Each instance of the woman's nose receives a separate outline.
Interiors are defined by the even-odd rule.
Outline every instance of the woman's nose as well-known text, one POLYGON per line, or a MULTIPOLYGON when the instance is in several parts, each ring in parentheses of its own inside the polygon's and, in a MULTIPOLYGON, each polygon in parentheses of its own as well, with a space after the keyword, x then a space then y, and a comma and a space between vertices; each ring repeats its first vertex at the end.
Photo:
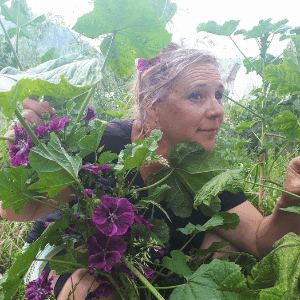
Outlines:
POLYGON ((215 96, 211 97, 210 97, 209 101, 207 101, 207 106, 206 113, 207 117, 211 119, 211 118, 215 118, 222 117, 224 114, 223 106, 222 102, 221 102, 215 98, 215 96))

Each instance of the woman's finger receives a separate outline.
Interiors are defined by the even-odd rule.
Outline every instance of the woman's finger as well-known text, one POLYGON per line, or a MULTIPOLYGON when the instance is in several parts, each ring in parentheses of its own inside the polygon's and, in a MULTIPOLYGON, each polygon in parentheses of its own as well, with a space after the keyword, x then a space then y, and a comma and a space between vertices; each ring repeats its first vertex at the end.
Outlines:
MULTIPOLYGON (((7 131, 4 136, 7 137, 15 138, 14 137, 14 129, 11 129, 7 131)), ((5 143, 8 148, 10 148, 10 145, 12 145, 15 143, 12 141, 6 140, 5 143)))
POLYGON ((37 115, 41 116, 44 113, 49 111, 42 105, 38 102, 34 100, 30 99, 25 99, 23 102, 23 111, 26 110, 30 110, 34 111, 37 115))
POLYGON ((41 103, 41 107, 42 105, 47 111, 47 112, 51 114, 55 114, 55 109, 51 107, 48 101, 44 101, 41 103))
MULTIPOLYGON (((25 120, 25 121, 30 123, 31 126, 33 123, 37 123, 40 126, 44 125, 43 121, 42 120, 39 115, 36 114, 36 112, 30 109, 24 109, 21 113, 21 114, 25 120)), ((17 124, 18 128, 21 128, 22 126, 20 122, 18 120, 17 124)))

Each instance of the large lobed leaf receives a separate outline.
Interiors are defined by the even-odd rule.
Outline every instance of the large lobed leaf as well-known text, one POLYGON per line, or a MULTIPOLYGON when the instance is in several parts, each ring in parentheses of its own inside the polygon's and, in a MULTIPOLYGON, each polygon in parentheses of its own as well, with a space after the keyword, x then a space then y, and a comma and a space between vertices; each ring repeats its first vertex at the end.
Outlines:
POLYGON ((287 138, 287 139, 292 140, 295 138, 299 138, 300 136, 300 126, 298 117, 296 115, 289 111, 284 111, 274 116, 273 124, 273 128, 278 131, 283 133, 287 138))
POLYGON ((197 26, 197 32, 203 31, 207 31, 206 32, 218 35, 226 36, 230 36, 236 29, 240 21, 230 20, 231 21, 226 21, 222 26, 218 25, 215 21, 210 21, 206 23, 202 23, 197 26))
POLYGON ((216 176, 205 184, 197 193, 194 200, 194 206, 195 208, 202 203, 208 206, 210 205, 211 200, 223 191, 227 191, 231 192, 235 194, 242 191, 242 186, 244 182, 244 173, 243 168, 228 170, 216 176))
POLYGON ((134 59, 139 58, 150 59, 157 55, 162 48, 171 42, 171 35, 165 28, 166 22, 170 21, 176 11, 176 4, 172 3, 168 0, 151 0, 153 1, 143 0, 138 1, 130 0, 96 0, 94 3, 94 10, 91 12, 79 18, 73 29, 79 33, 91 38, 97 38, 101 35, 108 34, 102 42, 100 46, 101 52, 106 56, 109 48, 112 42, 112 50, 108 60, 108 66, 118 75, 122 77, 129 76, 134 66, 134 59), (115 38, 113 40, 113 34, 115 34, 115 38))
POLYGON ((30 175, 32 174, 33 170, 25 169, 24 165, 12 168, 4 169, 0 171, 0 201, 2 201, 1 207, 4 210, 10 207, 16 214, 20 214, 23 208, 30 198, 31 194, 26 188, 26 183, 30 175))
POLYGON ((254 266, 251 272, 251 278, 249 278, 250 288, 256 290, 261 289, 260 294, 260 299, 270 299, 274 300, 289 299, 299 299, 300 297, 299 285, 300 277, 300 263, 299 259, 300 251, 300 238, 295 233, 291 232, 283 237, 272 246, 276 248, 259 262, 258 264, 254 266))
MULTIPOLYGON (((169 208, 171 208, 175 215, 185 218, 190 216, 192 212, 192 200, 188 192, 188 191, 194 196, 196 193, 204 184, 215 176, 226 170, 225 168, 221 166, 219 157, 217 153, 213 151, 209 152, 205 152, 202 146, 195 142, 183 142, 185 143, 176 144, 171 150, 169 154, 169 160, 174 170, 170 177, 169 177, 160 184, 166 184, 171 187, 164 193, 169 208)), ((172 169, 171 167, 163 167, 160 171, 149 176, 147 184, 151 185, 167 176, 172 169)), ((149 189, 150 194, 154 193, 154 189, 149 189)))
POLYGON ((263 74, 276 88, 276 92, 279 97, 284 96, 290 94, 300 94, 300 36, 293 36, 289 44, 284 52, 284 60, 283 64, 276 66, 271 64, 264 69, 263 74))
POLYGON ((203 264, 191 275, 185 275, 187 283, 175 288, 169 299, 172 300, 210 300, 214 299, 231 300, 253 300, 258 299, 258 293, 252 292, 247 286, 245 277, 241 274, 239 266, 232 262, 226 262, 216 259, 209 264, 203 264))

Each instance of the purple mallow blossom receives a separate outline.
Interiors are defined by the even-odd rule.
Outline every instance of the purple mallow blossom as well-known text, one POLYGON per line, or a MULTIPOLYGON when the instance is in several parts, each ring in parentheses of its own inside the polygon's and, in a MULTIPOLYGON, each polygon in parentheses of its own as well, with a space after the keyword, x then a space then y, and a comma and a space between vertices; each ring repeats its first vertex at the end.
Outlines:
POLYGON ((33 146, 32 140, 31 139, 24 128, 20 128, 20 129, 16 127, 14 131, 15 136, 14 141, 14 145, 11 145, 10 148, 9 154, 11 158, 11 163, 13 167, 17 167, 29 163, 28 156, 33 146))
POLYGON ((86 243, 89 255, 89 265, 99 270, 104 268, 104 271, 109 272, 115 264, 119 262, 121 258, 121 254, 126 251, 126 245, 123 241, 120 236, 107 236, 100 232, 98 232, 92 236, 88 238, 86 243))
POLYGON ((91 171, 94 174, 98 174, 99 171, 106 170, 111 170, 111 168, 107 165, 106 164, 101 166, 102 165, 96 166, 95 166, 92 164, 86 164, 88 165, 84 165, 80 168, 87 171, 91 171))
POLYGON ((84 116, 84 121, 87 122, 91 121, 92 120, 96 117, 96 113, 94 109, 90 106, 87 106, 84 116))
MULTIPOLYGON (((86 189, 84 190, 88 197, 91 198, 92 197, 92 193, 91 189, 86 189)), ((85 200, 86 198, 86 197, 83 191, 81 191, 81 195, 82 195, 85 200)))
POLYGON ((62 130, 65 126, 70 120, 69 117, 66 117, 62 118, 57 118, 49 122, 47 126, 50 131, 58 131, 62 130))
POLYGON ((101 198, 101 205, 96 208, 92 216, 93 219, 96 224, 97 228, 104 234, 108 236, 119 235, 123 235, 134 222, 134 213, 132 209, 132 206, 129 201, 125 198, 116 199, 116 198, 103 195, 101 198))
POLYGON ((47 272, 45 271, 44 270, 39 278, 28 283, 26 287, 27 287, 26 294, 25 292, 24 298, 26 298, 29 300, 43 300, 45 296, 49 295, 50 294, 52 290, 51 285, 51 281, 55 278, 53 277, 48 280, 47 277, 47 272))
POLYGON ((92 296, 95 297, 99 297, 104 296, 102 297, 107 297, 112 294, 115 290, 115 288, 111 281, 106 277, 100 275, 96 278, 96 282, 100 283, 99 284, 99 286, 91 293, 93 293, 92 296))
POLYGON ((155 226, 149 222, 146 220, 145 220, 143 215, 138 215, 137 212, 137 208, 134 206, 132 206, 134 211, 134 221, 139 224, 144 224, 147 228, 148 231, 150 231, 149 225, 150 226, 155 226))
POLYGON ((40 126, 36 128, 35 127, 34 132, 37 137, 38 139, 40 134, 40 133, 44 133, 48 131, 48 129, 49 131, 48 126, 40 126))

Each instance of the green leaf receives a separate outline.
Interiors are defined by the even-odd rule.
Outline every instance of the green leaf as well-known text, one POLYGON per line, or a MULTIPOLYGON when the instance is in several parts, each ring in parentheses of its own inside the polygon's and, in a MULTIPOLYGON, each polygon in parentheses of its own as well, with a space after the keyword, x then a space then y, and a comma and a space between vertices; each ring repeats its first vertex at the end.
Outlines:
POLYGON ((188 282, 177 287, 172 293, 169 299, 172 300, 209 300, 216 299, 229 300, 233 299, 244 300, 254 300, 258 299, 257 294, 249 290, 247 286, 245 277, 240 272, 241 267, 232 262, 226 262, 216 259, 209 264, 203 264, 191 275, 185 276, 188 282))
POLYGON ((118 154, 114 153, 111 153, 111 151, 107 151, 103 153, 102 152, 98 160, 98 163, 101 165, 107 164, 111 163, 111 162, 119 157, 118 154))
POLYGON ((226 21, 222 26, 218 25, 215 21, 210 21, 206 23, 202 23, 197 26, 197 32, 203 31, 207 31, 206 32, 218 35, 229 36, 235 31, 240 21, 230 20, 231 21, 226 21))
POLYGON ((240 132, 245 129, 247 129, 251 127, 256 123, 258 122, 255 120, 252 121, 248 121, 250 122, 245 121, 241 123, 237 126, 235 127, 235 131, 239 133, 240 132))
POLYGON ((163 1, 168 13, 167 17, 157 21, 162 17, 161 13, 161 3, 159 6, 153 1, 141 0, 137 2, 133 0, 121 1, 103 0, 105 1, 96 0, 94 3, 94 10, 78 19, 76 24, 72 29, 79 33, 91 38, 97 38, 101 35, 108 34, 101 43, 100 48, 102 53, 106 56, 110 45, 112 41, 112 33, 115 33, 115 38, 113 42, 111 54, 108 60, 108 66, 118 75, 122 77, 129 76, 134 66, 134 59, 139 58, 150 59, 158 54, 162 48, 171 42, 171 34, 164 28, 166 24, 174 14, 174 10, 175 6, 167 1, 163 1))
POLYGON ((79 156, 69 156, 61 145, 58 137, 54 136, 50 141, 47 146, 42 144, 39 146, 32 148, 31 153, 30 151, 29 158, 30 164, 34 170, 36 170, 38 173, 59 171, 59 170, 63 169, 69 174, 70 178, 77 179, 79 168, 81 164, 82 160, 79 156))
MULTIPOLYGON (((261 59, 257 60, 254 60, 254 61, 250 58, 248 58, 254 66, 256 69, 257 70, 261 69, 262 67, 263 69, 263 61, 261 59)), ((248 61, 245 59, 244 58, 243 63, 247 70, 246 74, 248 74, 253 71, 255 71, 248 61)))
POLYGON ((279 209, 285 211, 290 212, 300 214, 300 207, 296 206, 292 206, 290 207, 285 208, 281 208, 279 209))
POLYGON ((55 55, 56 49, 57 48, 53 47, 47 51, 41 58, 41 63, 43 63, 53 59, 58 58, 58 56, 56 53, 55 55))
POLYGON ((20 214, 22 212, 23 208, 30 198, 32 194, 25 188, 26 182, 31 174, 33 173, 33 170, 24 169, 26 168, 23 164, 22 166, 11 168, 4 169, 0 171, 0 190, 1 188, 0 197, 0 201, 2 201, 1 207, 4 210, 10 207, 16 214, 20 214))
POLYGON ((8 272, 8 276, 6 280, 2 285, 4 294, 4 300, 11 300, 16 292, 21 283, 23 283, 24 277, 32 263, 38 252, 41 244, 44 238, 44 236, 47 230, 45 230, 38 240, 33 243, 29 245, 28 249, 24 253, 19 255, 14 263, 8 272))
POLYGON ((274 300, 289 299, 299 299, 300 293, 298 286, 300 279, 300 264, 299 260, 300 250, 300 238, 295 233, 290 232, 276 242, 273 246, 275 249, 261 260, 259 263, 252 268, 251 275, 249 279, 250 288, 256 290, 260 289, 260 299, 270 299, 274 300))
POLYGON ((264 69, 263 74, 272 84, 277 86, 276 92, 279 97, 284 96, 290 94, 300 94, 300 66, 299 68, 300 60, 300 36, 296 36, 291 39, 289 44, 284 51, 284 60, 283 64, 276 66, 271 64, 264 69))
POLYGON ((241 147, 249 143, 246 141, 241 141, 237 142, 234 146, 234 150, 237 150, 241 147))
POLYGON ((213 197, 216 197, 220 193, 225 190, 231 192, 235 194, 241 191, 244 181, 244 173, 243 168, 228 170, 216 176, 205 184, 197 193, 194 200, 194 206, 195 208, 202 203, 209 205, 213 197))
POLYGON ((293 140, 295 138, 299 138, 300 136, 300 122, 297 116, 292 113, 292 112, 288 111, 284 111, 274 116, 273 124, 273 128, 278 131, 283 133, 289 140, 293 140))
POLYGON ((187 265, 186 261, 186 257, 184 253, 182 251, 178 250, 174 250, 170 253, 172 257, 173 258, 171 258, 164 256, 162 260, 162 262, 163 266, 176 273, 180 275, 182 275, 186 277, 192 275, 192 271, 190 269, 187 265))
POLYGON ((98 148, 102 135, 106 127, 107 123, 106 121, 96 120, 94 120, 94 122, 95 130, 90 133, 90 135, 87 135, 78 141, 78 146, 79 146, 81 150, 79 154, 80 157, 82 158, 92 152, 96 152, 98 148))
POLYGON ((68 240, 66 246, 67 254, 53 257, 55 258, 52 259, 60 262, 56 262, 50 261, 49 264, 50 269, 55 270, 57 274, 57 275, 61 275, 67 272, 69 273, 73 273, 79 269, 81 267, 77 264, 85 265, 83 266, 88 266, 89 253, 82 253, 75 250, 73 241, 68 240), (70 264, 74 262, 74 265, 70 264))
POLYGON ((189 222, 184 228, 178 228, 177 230, 182 232, 184 234, 188 235, 192 233, 204 232, 208 230, 211 230, 215 228, 220 228, 225 230, 234 229, 238 226, 240 220, 238 215, 234 213, 223 212, 219 212, 216 214, 203 225, 194 225, 189 222))
POLYGON ((170 234, 170 230, 164 219, 161 220, 157 219, 152 219, 148 221, 155 226, 152 228, 151 229, 152 232, 156 234, 159 239, 165 244, 169 242, 170 234))
POLYGON ((29 186, 28 189, 34 189, 41 193, 47 192, 49 197, 52 198, 60 192, 61 190, 75 182, 73 178, 64 170, 59 170, 61 171, 51 172, 45 172, 39 173, 39 179, 36 183, 29 186))

